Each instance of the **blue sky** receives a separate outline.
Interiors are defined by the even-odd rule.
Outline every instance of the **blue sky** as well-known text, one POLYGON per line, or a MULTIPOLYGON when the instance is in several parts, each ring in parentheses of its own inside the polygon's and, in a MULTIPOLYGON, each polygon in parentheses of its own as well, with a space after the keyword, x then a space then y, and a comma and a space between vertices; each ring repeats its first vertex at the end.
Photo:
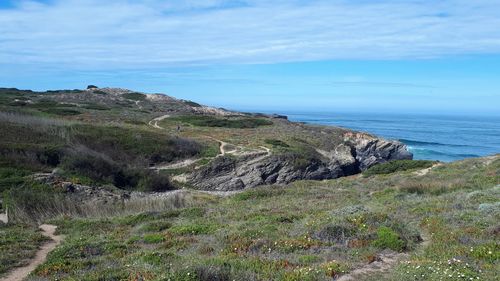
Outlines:
POLYGON ((0 86, 36 89, 84 88, 88 84, 128 88, 148 92, 159 92, 212 105, 245 110, 284 110, 413 112, 471 114, 499 114, 500 98, 500 0, 445 0, 441 1, 419 0, 314 0, 310 1, 292 0, 187 0, 183 1, 133 0, 55 0, 33 1, 0 0, 0 86))

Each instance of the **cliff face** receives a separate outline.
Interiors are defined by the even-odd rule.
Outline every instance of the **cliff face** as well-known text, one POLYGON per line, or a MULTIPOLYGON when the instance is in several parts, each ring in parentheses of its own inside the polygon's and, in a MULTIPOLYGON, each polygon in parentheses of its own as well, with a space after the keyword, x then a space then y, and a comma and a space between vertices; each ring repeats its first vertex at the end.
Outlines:
POLYGON ((251 155, 239 158, 224 156, 217 158, 209 165, 190 174, 187 178, 189 183, 201 189, 212 190, 236 190, 253 187, 264 184, 285 184, 297 180, 305 179, 314 180, 331 179, 355 174, 365 170, 375 164, 393 160, 412 159, 413 155, 407 150, 405 145, 397 141, 389 141, 364 135, 358 135, 358 137, 350 138, 345 142, 328 151, 317 149, 319 157, 309 159, 306 163, 299 163, 294 155, 251 155))

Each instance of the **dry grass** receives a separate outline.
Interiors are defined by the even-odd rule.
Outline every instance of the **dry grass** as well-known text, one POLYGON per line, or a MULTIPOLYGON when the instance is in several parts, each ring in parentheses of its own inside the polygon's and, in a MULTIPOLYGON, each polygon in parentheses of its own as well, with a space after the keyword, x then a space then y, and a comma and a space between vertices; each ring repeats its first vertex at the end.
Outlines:
POLYGON ((193 203, 193 197, 192 193, 175 191, 157 196, 152 196, 136 197, 119 201, 111 202, 96 201, 80 203, 59 194, 48 194, 44 195, 38 194, 33 196, 17 194, 15 198, 9 197, 9 220, 14 223, 34 223, 38 224, 57 217, 102 218, 106 218, 146 212, 159 212, 188 207, 193 203))

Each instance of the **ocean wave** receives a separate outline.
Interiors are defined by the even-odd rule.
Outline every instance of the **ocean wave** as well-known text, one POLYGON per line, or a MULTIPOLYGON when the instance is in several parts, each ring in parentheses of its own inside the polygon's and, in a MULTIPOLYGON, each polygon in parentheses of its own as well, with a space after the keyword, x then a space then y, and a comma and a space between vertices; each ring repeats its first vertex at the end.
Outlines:
POLYGON ((480 155, 463 153, 447 153, 445 152, 422 148, 417 148, 410 146, 408 146, 408 151, 417 153, 421 155, 429 155, 444 156, 454 158, 473 158, 480 157, 480 155))
POLYGON ((406 139, 399 139, 399 141, 405 143, 403 144, 412 145, 417 145, 438 146, 458 147, 472 147, 468 145, 450 144, 436 142, 433 142, 421 141, 406 139))

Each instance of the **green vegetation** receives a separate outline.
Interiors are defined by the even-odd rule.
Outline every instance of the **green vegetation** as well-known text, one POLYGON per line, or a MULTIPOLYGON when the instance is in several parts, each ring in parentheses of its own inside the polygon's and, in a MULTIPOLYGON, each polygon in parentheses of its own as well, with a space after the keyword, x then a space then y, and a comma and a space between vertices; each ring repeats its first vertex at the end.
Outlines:
POLYGON ((97 110, 110 110, 111 108, 107 106, 95 103, 86 103, 88 104, 84 104, 82 107, 86 109, 97 110))
POLYGON ((50 108, 42 110, 42 111, 49 114, 63 116, 68 116, 77 115, 81 114, 81 112, 77 110, 65 108, 50 108))
POLYGON ((170 118, 171 121, 178 122, 186 123, 194 126, 207 127, 218 127, 238 129, 252 128, 256 128, 260 126, 266 126, 274 124, 269 120, 261 118, 235 117, 228 117, 224 118, 220 117, 199 115, 186 115, 184 116, 179 116, 170 118))
POLYGON ((475 280, 496 280, 499 259, 497 233, 498 206, 492 211, 481 206, 500 201, 498 189, 500 172, 500 159, 488 162, 482 158, 440 165, 423 176, 399 172, 381 176, 344 178, 322 182, 298 181, 285 187, 269 186, 248 190, 233 196, 218 198, 207 195, 193 197, 190 206, 180 205, 180 209, 147 212, 134 215, 119 215, 106 218, 80 218, 69 216, 60 217, 53 221, 67 237, 61 246, 49 255, 48 261, 36 270, 33 278, 88 279, 109 278, 123 280, 140 277, 146 280, 220 280, 329 280, 366 265, 385 253, 410 252, 410 256, 400 256, 408 262, 397 264, 387 272, 356 280, 369 280, 376 275, 379 280, 446 280, 461 280, 462 275, 475 280), (446 192, 409 194, 403 187, 416 179, 423 184, 441 186, 446 192), (445 184, 454 181, 454 186, 445 184))
POLYGON ((397 160, 375 165, 371 167, 362 174, 365 176, 370 176, 380 174, 388 174, 400 171, 404 171, 416 169, 423 169, 428 168, 432 166, 437 163, 435 161, 421 160, 397 160))
POLYGON ((290 147, 287 143, 281 140, 273 139, 265 139, 265 143, 277 147, 281 147, 286 148, 290 147))
POLYGON ((218 161, 233 163, 234 155, 212 159, 220 153, 220 142, 227 142, 226 151, 265 153, 261 147, 272 148, 272 156, 304 169, 323 158, 315 148, 330 150, 343 141, 344 129, 305 126, 281 120, 247 115, 226 117, 181 115, 157 122, 162 131, 149 122, 161 112, 181 114, 189 102, 176 101, 152 102, 137 93, 106 96, 98 90, 35 92, 0 88, 0 190, 4 206, 8 207, 10 224, 0 224, 0 274, 25 263, 45 240, 33 225, 45 222, 56 224, 65 239, 35 271, 29 280, 331 280, 391 255, 403 260, 386 271, 363 277, 356 276, 354 280, 496 280, 499 269, 500 160, 498 156, 437 165, 428 161, 396 161, 378 165, 367 171, 365 177, 351 177, 325 181, 298 181, 285 186, 264 186, 223 197, 186 189, 162 194, 146 194, 132 191, 162 191, 174 188, 169 177, 218 161), (186 160, 195 161, 189 166, 157 172, 151 167, 186 160), (34 180, 33 173, 45 173, 46 180, 34 180), (77 115, 65 115, 66 109, 81 112, 77 115), (89 185, 82 193, 79 184, 89 185), (432 167, 424 173, 417 170, 432 167))
POLYGON ((36 227, 21 224, 17 225, 7 225, 0 222, 0 277, 4 274, 11 268, 26 265, 27 261, 34 255, 40 245, 46 241, 47 239, 39 233, 36 227))
POLYGON ((144 94, 138 93, 132 92, 134 93, 126 93, 122 95, 122 97, 128 99, 136 101, 142 101, 146 99, 146 95, 144 94))
POLYGON ((195 102, 189 100, 185 100, 187 101, 184 101, 184 103, 190 106, 195 107, 201 107, 201 105, 195 102))
POLYGON ((385 248, 391 249, 397 251, 401 251, 403 250, 405 246, 405 242, 401 239, 400 239, 399 235, 390 228, 388 227, 383 226, 378 229, 377 234, 377 239, 373 241, 373 245, 380 248, 384 249, 385 248))
POLYGON ((22 184, 26 176, 35 171, 49 171, 55 168, 62 168, 62 174, 70 178, 80 178, 85 184, 112 184, 120 188, 147 191, 161 191, 168 190, 173 188, 166 175, 156 174, 145 168, 154 163, 168 162, 205 153, 213 148, 205 147, 194 141, 152 132, 148 130, 118 126, 96 126, 78 123, 70 123, 54 119, 42 118, 28 115, 0 113, 1 120, 0 128, 3 134, 0 140, 0 190, 4 190, 22 184), (24 142, 18 143, 19 138, 24 142))

